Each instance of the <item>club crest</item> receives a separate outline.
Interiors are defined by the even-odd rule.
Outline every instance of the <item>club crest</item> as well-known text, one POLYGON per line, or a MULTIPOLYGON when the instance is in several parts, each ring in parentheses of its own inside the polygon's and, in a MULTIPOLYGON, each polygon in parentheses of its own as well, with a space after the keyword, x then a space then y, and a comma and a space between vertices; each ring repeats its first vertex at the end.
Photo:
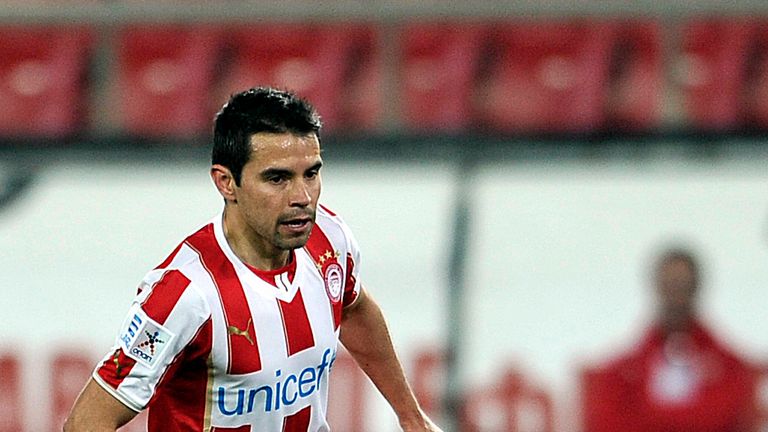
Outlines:
POLYGON ((327 292, 332 301, 337 302, 341 300, 342 282, 343 284, 342 270, 340 265, 334 262, 328 265, 325 270, 324 279, 327 292))

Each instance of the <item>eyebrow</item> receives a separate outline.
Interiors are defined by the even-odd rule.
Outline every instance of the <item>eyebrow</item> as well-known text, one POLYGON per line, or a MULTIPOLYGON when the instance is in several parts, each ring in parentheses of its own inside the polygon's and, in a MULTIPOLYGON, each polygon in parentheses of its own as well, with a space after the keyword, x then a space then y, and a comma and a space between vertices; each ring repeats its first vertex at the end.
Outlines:
POLYGON ((289 177, 293 175, 293 171, 285 169, 277 168, 268 168, 261 172, 261 177, 266 179, 273 177, 289 177))
MULTIPOLYGON (((261 172, 261 178, 268 178, 277 176, 280 177, 290 177, 295 173, 291 170, 280 168, 268 168, 261 172)), ((314 171, 319 171, 323 164, 322 161, 319 161, 305 171, 305 172, 314 171)))
POLYGON ((318 171, 323 166, 323 162, 322 161, 318 161, 318 162, 308 169, 307 171, 318 171))

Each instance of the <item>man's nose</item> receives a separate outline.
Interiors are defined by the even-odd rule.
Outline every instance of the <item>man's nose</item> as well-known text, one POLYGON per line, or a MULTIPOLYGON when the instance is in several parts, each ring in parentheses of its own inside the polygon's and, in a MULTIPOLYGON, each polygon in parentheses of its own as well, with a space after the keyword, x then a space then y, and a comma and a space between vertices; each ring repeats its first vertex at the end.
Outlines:
POLYGON ((306 182, 302 180, 298 180, 293 183, 290 193, 290 205, 293 206, 301 206, 301 207, 309 205, 311 202, 311 197, 309 187, 306 182))

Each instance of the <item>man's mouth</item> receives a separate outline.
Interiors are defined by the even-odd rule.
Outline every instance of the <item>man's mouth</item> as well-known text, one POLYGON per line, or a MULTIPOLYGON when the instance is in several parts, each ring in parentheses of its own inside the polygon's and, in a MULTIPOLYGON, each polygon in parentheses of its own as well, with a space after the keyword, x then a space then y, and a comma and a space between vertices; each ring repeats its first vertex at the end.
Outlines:
POLYGON ((309 217, 300 217, 298 218, 294 218, 279 222, 281 223, 279 224, 287 228, 291 231, 299 232, 303 231, 309 227, 313 220, 309 217))

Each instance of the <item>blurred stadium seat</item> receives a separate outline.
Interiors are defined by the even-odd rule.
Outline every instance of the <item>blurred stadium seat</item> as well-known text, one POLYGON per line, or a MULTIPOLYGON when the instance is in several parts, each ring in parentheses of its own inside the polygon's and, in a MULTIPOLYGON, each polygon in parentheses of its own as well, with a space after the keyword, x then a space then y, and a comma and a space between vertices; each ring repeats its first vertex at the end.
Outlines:
POLYGON ((62 430, 63 425, 76 399, 83 387, 90 377, 94 367, 93 359, 89 356, 73 352, 61 352, 54 355, 50 370, 53 372, 50 377, 51 381, 50 388, 52 393, 51 422, 51 430, 62 430))
POLYGON ((339 109, 340 122, 346 131, 371 131, 381 127, 383 116, 383 99, 384 95, 383 84, 384 65, 381 49, 381 35, 379 30, 376 26, 369 24, 351 24, 345 26, 344 31, 348 44, 345 48, 344 70, 342 81, 344 86, 339 109))
POLYGON ((86 92, 85 79, 93 37, 89 29, 82 27, 52 27, 7 25, 0 27, 0 136, 7 137, 46 138, 59 138, 80 132, 85 124, 86 92))
POLYGON ((145 137, 167 137, 171 138, 186 137, 209 133, 214 112, 211 111, 209 99, 223 42, 220 29, 214 26, 202 25, 144 25, 130 26, 120 30, 116 43, 117 61, 115 67, 115 102, 118 106, 118 124, 129 135, 145 137))
POLYGON ((215 101, 223 101, 234 92, 253 87, 267 85, 292 90, 313 102, 321 114, 326 131, 342 132, 346 130, 373 128, 378 122, 381 114, 380 61, 377 56, 378 40, 375 29, 364 24, 342 23, 313 24, 309 23, 271 23, 247 26, 234 33, 231 40, 233 51, 215 101))
POLYGON ((367 405, 365 399, 365 394, 370 385, 368 379, 359 368, 352 357, 344 350, 340 350, 333 364, 333 373, 330 378, 329 391, 328 421, 333 431, 344 432, 362 432, 366 430, 365 423, 367 405))
POLYGON ((411 380, 414 393, 420 403, 422 408, 432 419, 440 424, 442 423, 440 418, 443 413, 444 406, 442 398, 446 390, 446 385, 445 354, 440 350, 434 348, 423 350, 417 353, 415 357, 411 380))
POLYGON ((604 98, 608 69, 608 54, 611 47, 611 27, 604 22, 583 20, 568 21, 536 21, 500 23, 491 27, 482 58, 475 101, 479 122, 493 130, 515 133, 565 132, 574 133, 589 132, 600 127, 604 120, 604 98))
POLYGON ((755 21, 746 54, 746 60, 743 85, 741 89, 742 97, 740 101, 742 111, 744 126, 749 129, 759 131, 768 130, 768 20, 762 19, 755 21))
POLYGON ((685 117, 684 123, 692 129, 702 131, 731 131, 739 128, 741 123, 741 106, 750 36, 753 30, 753 23, 748 19, 727 18, 713 19, 695 19, 683 23, 680 28, 680 41, 674 66, 677 84, 682 92, 685 117))
POLYGON ((607 81, 605 108, 605 129, 615 131, 649 131, 661 125, 662 94, 665 81, 663 57, 662 30, 660 23, 653 20, 612 22, 611 48, 607 81))
POLYGON ((497 382, 485 389, 478 389, 468 395, 465 402, 461 426, 462 432, 554 432, 554 403, 548 393, 534 385, 520 372, 509 367, 497 382))
POLYGON ((472 113, 472 89, 480 58, 482 39, 482 25, 470 23, 432 23, 412 22, 403 27, 399 46, 401 56, 400 73, 401 112, 404 125, 409 129, 417 131, 457 132, 465 130, 473 124, 472 113))
POLYGON ((23 419, 25 416, 20 414, 23 410, 25 404, 22 395, 21 362, 17 355, 12 351, 2 351, 0 355, 0 390, 0 432, 17 432, 23 430, 23 419))

